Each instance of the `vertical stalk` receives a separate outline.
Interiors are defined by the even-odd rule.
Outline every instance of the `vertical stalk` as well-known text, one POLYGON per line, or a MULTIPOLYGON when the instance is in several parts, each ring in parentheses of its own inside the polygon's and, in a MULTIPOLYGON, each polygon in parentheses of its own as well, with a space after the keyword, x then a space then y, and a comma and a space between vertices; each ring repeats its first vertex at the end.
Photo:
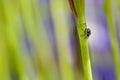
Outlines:
POLYGON ((46 31, 45 27, 45 23, 44 25, 42 18, 43 20, 42 16, 46 13, 42 13, 47 10, 45 9, 47 8, 43 9, 41 4, 37 1, 39 0, 21 0, 20 3, 20 7, 23 19, 25 26, 26 32, 28 36, 29 40, 30 38, 32 42, 35 49, 34 50, 33 56, 34 56, 36 68, 37 68, 38 76, 40 80, 57 80, 56 70, 55 63, 53 56, 53 52, 51 47, 50 44, 48 37, 49 36, 46 31))
POLYGON ((61 75, 60 75, 62 78, 62 80, 74 80, 75 78, 74 73, 73 73, 74 71, 72 63, 71 65, 72 58, 70 49, 69 38, 70 34, 69 36, 69 30, 68 25, 69 27, 66 17, 65 12, 67 12, 67 10, 65 6, 65 1, 63 0, 51 0, 50 6, 51 10, 52 17, 54 25, 55 34, 56 42, 58 53, 58 61, 60 69, 60 71, 61 75))
POLYGON ((85 4, 84 6, 85 2, 84 0, 79 0, 82 2, 78 2, 81 4, 77 5, 79 7, 78 10, 78 19, 76 23, 77 23, 77 28, 79 36, 80 43, 81 49, 82 59, 83 63, 84 75, 85 78, 83 79, 88 80, 92 80, 91 66, 89 54, 88 46, 88 42, 86 36, 86 34, 84 32, 87 26, 86 24, 85 15, 85 4), (80 36, 83 35, 85 36, 80 36), (80 5, 82 6, 79 6, 80 5))
POLYGON ((81 50, 83 64, 84 76, 84 80, 92 80, 92 77, 91 66, 89 54, 88 45, 88 40, 86 39, 88 39, 86 35, 85 30, 87 26, 86 24, 85 9, 85 0, 73 0, 73 4, 75 8, 73 11, 76 11, 77 15, 77 19, 75 14, 74 16, 76 19, 77 29, 79 37, 81 50))
MULTIPOLYGON (((8 60, 8 54, 6 50, 7 50, 6 47, 5 43, 6 45, 3 33, 3 27, 4 27, 3 23, 3 19, 1 17, 0 19, 0 80, 11 80, 10 75, 10 71, 9 67, 11 66, 8 65, 9 61, 8 62, 9 58, 8 60)), ((2 8, 0 5, 0 11, 1 9, 0 16, 4 15, 3 14, 2 11, 1 7, 2 8)), ((0 4, 1 6, 1 1, 0 4)))
POLYGON ((119 77, 120 71, 119 59, 119 55, 118 44, 116 33, 115 28, 113 17, 112 9, 111 4, 111 0, 105 0, 105 10, 107 18, 108 26, 111 40, 111 45, 113 58, 115 67, 116 75, 116 80, 120 80, 120 75, 119 77))
MULTIPOLYGON (((1 6, 2 18, 3 26, 1 26, 3 34, 2 33, 4 40, 5 38, 4 43, 5 41, 6 51, 7 49, 9 54, 7 54, 7 56, 10 55, 10 61, 8 62, 12 62, 12 64, 14 67, 16 71, 20 77, 21 79, 19 80, 27 80, 27 77, 24 72, 25 72, 25 68, 23 66, 23 62, 25 61, 21 60, 20 53, 21 53, 19 43, 21 42, 17 39, 18 37, 20 35, 17 35, 21 32, 17 31, 17 33, 15 28, 20 29, 19 21, 16 22, 16 25, 14 21, 15 21, 18 11, 17 6, 16 6, 11 3, 8 2, 12 1, 11 2, 14 0, 0 0, 1 6)), ((7 65, 9 65, 8 63, 7 65)))

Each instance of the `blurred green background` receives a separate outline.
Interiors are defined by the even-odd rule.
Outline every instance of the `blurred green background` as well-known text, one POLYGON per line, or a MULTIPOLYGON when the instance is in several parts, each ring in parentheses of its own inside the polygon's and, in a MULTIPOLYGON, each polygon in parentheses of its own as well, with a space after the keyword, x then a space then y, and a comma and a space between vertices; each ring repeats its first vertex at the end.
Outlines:
MULTIPOLYGON (((82 62, 79 42, 78 37, 78 33, 77 33, 75 20, 71 10, 70 5, 68 0, 0 0, 0 80, 84 80, 83 78, 88 76, 83 76, 83 69, 82 62)), ((92 74, 93 80, 120 80, 119 76, 120 70, 119 71, 120 65, 119 56, 120 42, 119 44, 120 38, 120 1, 118 0, 86 0, 85 3, 86 19, 87 27, 91 29, 91 34, 88 39, 90 58, 91 62, 92 74)))

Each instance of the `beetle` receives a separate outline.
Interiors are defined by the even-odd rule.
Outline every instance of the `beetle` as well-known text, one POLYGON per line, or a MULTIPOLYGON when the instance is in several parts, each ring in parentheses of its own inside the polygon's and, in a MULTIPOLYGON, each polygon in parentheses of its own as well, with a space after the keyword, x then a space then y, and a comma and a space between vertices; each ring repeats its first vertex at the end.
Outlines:
POLYGON ((91 34, 91 29, 90 28, 86 28, 85 31, 86 36, 89 37, 91 34))

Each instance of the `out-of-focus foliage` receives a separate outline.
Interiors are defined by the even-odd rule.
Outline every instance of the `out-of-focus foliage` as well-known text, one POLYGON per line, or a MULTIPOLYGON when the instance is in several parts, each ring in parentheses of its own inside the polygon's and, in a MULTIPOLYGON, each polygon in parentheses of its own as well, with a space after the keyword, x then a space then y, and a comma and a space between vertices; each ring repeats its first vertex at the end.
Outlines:
MULTIPOLYGON (((0 80, 83 80, 83 74, 82 70, 85 65, 81 68, 82 62, 80 48, 78 37, 78 34, 76 28, 75 20, 74 20, 72 12, 70 8, 68 0, 0 0, 0 80)), ((104 1, 105 0, 86 0, 85 9, 86 9, 86 13, 87 27, 91 28, 92 33, 90 37, 88 39, 89 43, 89 47, 92 69, 93 76, 93 80, 116 80, 116 76, 113 58, 115 58, 112 54, 112 50, 110 44, 111 39, 110 38, 111 36, 109 31, 108 30, 107 15, 106 17, 104 6, 105 8, 104 1)), ((116 35, 118 42, 115 42, 118 44, 118 48, 119 48, 120 34, 120 28, 119 19, 120 15, 119 0, 113 0, 111 3, 112 5, 110 9, 113 13, 112 17, 115 19, 113 19, 116 31, 116 35)), ((109 0, 107 0, 106 4, 107 2, 108 4, 109 0)), ((107 14, 109 15, 109 11, 107 14)), ((114 40, 113 43, 114 45, 114 40)), ((118 64, 117 67, 119 66, 118 64)))

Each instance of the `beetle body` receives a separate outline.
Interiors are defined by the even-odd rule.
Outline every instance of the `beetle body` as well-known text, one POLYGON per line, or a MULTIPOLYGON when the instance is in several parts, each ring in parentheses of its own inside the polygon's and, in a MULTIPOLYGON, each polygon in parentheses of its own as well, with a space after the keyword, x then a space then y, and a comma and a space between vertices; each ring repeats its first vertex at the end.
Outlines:
POLYGON ((91 31, 90 28, 86 28, 85 31, 86 36, 89 37, 91 35, 91 31))

